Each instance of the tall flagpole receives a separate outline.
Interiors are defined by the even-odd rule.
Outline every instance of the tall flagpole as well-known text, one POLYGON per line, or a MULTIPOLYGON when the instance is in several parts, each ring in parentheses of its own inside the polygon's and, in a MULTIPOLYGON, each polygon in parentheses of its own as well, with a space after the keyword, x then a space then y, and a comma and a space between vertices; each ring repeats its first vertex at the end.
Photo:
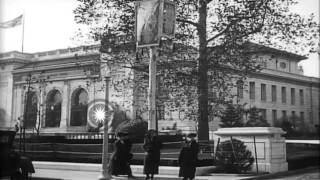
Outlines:
POLYGON ((23 13, 22 22, 22 40, 21 51, 23 54, 24 50, 24 33, 25 19, 25 12, 23 13))

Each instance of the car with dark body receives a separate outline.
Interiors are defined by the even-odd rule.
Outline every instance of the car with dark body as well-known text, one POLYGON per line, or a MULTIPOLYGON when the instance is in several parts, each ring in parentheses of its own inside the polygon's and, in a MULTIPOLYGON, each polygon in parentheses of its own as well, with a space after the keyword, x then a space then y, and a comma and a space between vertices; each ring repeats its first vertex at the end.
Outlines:
POLYGON ((0 170, 0 178, 9 178, 12 180, 20 180, 29 179, 29 174, 35 172, 32 162, 28 157, 22 155, 18 152, 14 151, 13 145, 15 134, 16 136, 16 131, 12 130, 0 130, 0 163, 1 161, 0 170))

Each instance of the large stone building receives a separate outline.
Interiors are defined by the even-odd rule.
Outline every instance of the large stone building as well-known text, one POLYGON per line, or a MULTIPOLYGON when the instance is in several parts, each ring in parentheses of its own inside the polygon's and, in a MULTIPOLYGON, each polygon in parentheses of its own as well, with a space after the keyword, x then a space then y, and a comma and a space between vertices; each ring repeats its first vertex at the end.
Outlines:
MULTIPOLYGON (((105 76, 119 77, 132 74, 123 68, 115 67, 109 67, 106 62, 100 62, 99 46, 84 47, 71 48, 30 54, 17 52, 11 52, 0 54, 0 127, 13 127, 20 120, 27 116, 25 124, 28 131, 39 130, 43 133, 62 132, 88 132, 88 126, 97 127, 100 119, 92 114, 103 108, 106 88, 105 76)), ((319 124, 319 78, 302 76, 303 72, 297 63, 306 57, 262 46, 262 50, 251 58, 257 59, 264 67, 263 71, 252 74, 243 85, 234 91, 238 93, 238 101, 242 103, 246 102, 248 107, 258 107, 271 125, 282 117, 293 115, 299 116, 310 129, 319 124)), ((135 118, 139 104, 131 103, 146 95, 137 95, 132 88, 122 87, 121 91, 115 90, 112 86, 108 86, 109 94, 110 108, 123 113, 113 114, 119 119, 125 120, 131 118, 135 118)), ((195 121, 183 121, 178 118, 180 112, 163 113, 159 121, 159 130, 174 126, 185 131, 194 131, 196 126, 195 121)), ((218 128, 219 122, 215 120, 210 123, 210 131, 218 128)), ((121 122, 111 121, 110 125, 114 127, 121 122)), ((112 78, 110 83, 115 83, 112 78)), ((148 116, 142 116, 145 120, 148 116)))
MULTIPOLYGON (((303 69, 297 64, 302 60, 307 59, 305 57, 271 48, 265 48, 265 50, 256 56, 259 61, 263 62, 264 68, 261 72, 252 74, 248 79, 246 83, 246 87, 239 101, 247 103, 249 107, 255 106, 260 109, 262 114, 268 121, 272 125, 276 124, 279 119, 286 117, 299 117, 298 119, 304 122, 304 123, 310 130, 314 130, 315 125, 319 125, 319 100, 320 96, 319 87, 319 78, 309 77, 303 75, 303 69)), ((296 123, 303 123, 301 122, 293 122, 296 123)))

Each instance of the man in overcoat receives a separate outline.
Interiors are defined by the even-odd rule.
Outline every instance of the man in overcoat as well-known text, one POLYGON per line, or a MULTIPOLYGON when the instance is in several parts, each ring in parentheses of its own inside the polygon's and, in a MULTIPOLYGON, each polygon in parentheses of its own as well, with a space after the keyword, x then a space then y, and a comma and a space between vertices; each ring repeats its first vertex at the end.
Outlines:
POLYGON ((180 168, 179 171, 179 177, 183 177, 183 180, 190 180, 194 179, 195 175, 198 158, 199 145, 198 144, 195 139, 196 135, 195 133, 191 133, 187 135, 187 137, 186 142, 184 147, 181 149, 178 161, 179 163, 180 168))
POLYGON ((143 173, 146 174, 146 180, 149 179, 153 179, 154 174, 158 174, 159 173, 160 155, 160 149, 162 148, 162 144, 160 140, 158 139, 157 132, 154 130, 149 130, 146 135, 144 141, 143 149, 145 150, 146 154, 144 161, 144 166, 143 173))
POLYGON ((119 132, 117 135, 117 139, 114 144, 114 151, 110 158, 109 169, 111 175, 116 175, 114 176, 123 175, 128 175, 128 178, 133 178, 132 173, 130 166, 130 159, 131 161, 133 155, 130 153, 132 145, 130 141, 127 137, 128 133, 123 132, 119 132))

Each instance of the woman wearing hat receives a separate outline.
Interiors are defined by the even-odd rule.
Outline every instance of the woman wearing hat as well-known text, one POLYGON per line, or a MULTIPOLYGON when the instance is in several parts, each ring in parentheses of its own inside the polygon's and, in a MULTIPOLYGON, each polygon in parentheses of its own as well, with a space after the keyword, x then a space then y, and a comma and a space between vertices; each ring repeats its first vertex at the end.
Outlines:
POLYGON ((153 179, 154 174, 158 174, 160 161, 160 149, 162 148, 162 144, 159 140, 157 134, 158 133, 154 130, 149 130, 146 134, 143 147, 146 153, 146 155, 144 161, 144 166, 143 173, 146 174, 146 180, 149 179, 153 179))
POLYGON ((185 146, 181 149, 178 161, 180 167, 179 172, 179 177, 183 177, 183 180, 190 180, 194 179, 195 175, 198 158, 197 159, 198 154, 199 146, 195 139, 196 135, 195 133, 190 133, 192 134, 188 134, 187 137, 185 146))
POLYGON ((117 135, 117 139, 114 144, 115 149, 110 159, 109 170, 111 175, 116 175, 114 176, 121 175, 128 175, 128 178, 133 178, 132 173, 129 162, 132 158, 132 154, 130 153, 132 145, 130 141, 127 137, 128 133, 122 132, 118 132, 117 135))

